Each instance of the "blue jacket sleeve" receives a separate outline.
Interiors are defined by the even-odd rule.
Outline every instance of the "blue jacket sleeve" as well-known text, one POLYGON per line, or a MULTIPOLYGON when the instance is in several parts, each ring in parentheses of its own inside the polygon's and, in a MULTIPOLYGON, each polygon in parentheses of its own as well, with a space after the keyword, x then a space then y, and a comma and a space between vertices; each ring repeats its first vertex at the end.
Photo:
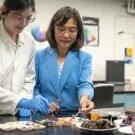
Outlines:
POLYGON ((93 88, 93 84, 91 80, 92 68, 92 56, 89 54, 87 54, 82 64, 81 72, 79 82, 77 86, 79 99, 81 99, 79 98, 83 95, 85 95, 89 96, 90 100, 93 98, 94 92, 93 88))
POLYGON ((35 57, 35 64, 36 78, 36 83, 34 89, 34 96, 41 95, 40 91, 40 87, 39 76, 39 66, 38 62, 39 64, 38 59, 38 52, 36 52, 35 57))

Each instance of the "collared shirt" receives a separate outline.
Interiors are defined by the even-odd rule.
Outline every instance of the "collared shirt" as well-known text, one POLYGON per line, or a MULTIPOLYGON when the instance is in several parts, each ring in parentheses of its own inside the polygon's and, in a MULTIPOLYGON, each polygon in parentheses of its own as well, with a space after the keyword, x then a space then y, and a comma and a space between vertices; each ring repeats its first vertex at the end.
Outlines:
POLYGON ((64 63, 59 63, 58 61, 58 70, 59 78, 60 78, 62 71, 64 63))
POLYGON ((33 37, 29 34, 25 32, 21 32, 19 35, 18 43, 17 44, 13 41, 4 27, 2 21, 0 21, 0 114, 7 113, 11 114, 15 114, 15 112, 16 106, 22 97, 27 98, 31 98, 33 95, 33 89, 35 82, 35 74, 34 70, 33 59, 35 51, 35 43, 33 37))

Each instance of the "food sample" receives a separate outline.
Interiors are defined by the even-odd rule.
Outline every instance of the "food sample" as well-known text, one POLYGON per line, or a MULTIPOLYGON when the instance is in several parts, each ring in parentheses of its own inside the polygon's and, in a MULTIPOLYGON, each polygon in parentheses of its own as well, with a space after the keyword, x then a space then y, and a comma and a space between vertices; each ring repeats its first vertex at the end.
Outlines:
POLYGON ((125 114, 128 115, 135 115, 135 112, 131 111, 126 111, 125 114))
POLYGON ((91 120, 93 120, 94 121, 102 118, 100 114, 96 113, 92 113, 91 116, 91 120))
POLYGON ((92 112, 88 114, 86 114, 86 118, 93 121, 96 120, 103 118, 108 119, 110 119, 110 115, 108 113, 98 112, 92 112))
POLYGON ((132 122, 135 121, 135 113, 131 112, 132 113, 127 112, 129 113, 125 113, 127 117, 124 118, 122 122, 122 123, 127 125, 131 125, 132 122))
POLYGON ((77 125, 75 124, 82 122, 82 119, 84 118, 74 117, 76 118, 69 117, 67 118, 59 118, 55 121, 46 119, 39 121, 36 122, 42 125, 45 125, 47 127, 68 127, 73 125, 77 125))
POLYGON ((46 119, 41 121, 38 121, 38 123, 43 125, 47 127, 58 127, 62 126, 65 127, 71 126, 71 123, 69 121, 65 121, 65 119, 63 118, 61 119, 59 119, 56 121, 46 119))
POLYGON ((56 122, 57 125, 65 127, 68 127, 72 125, 72 122, 73 118, 72 117, 70 118, 59 118, 56 122))
POLYGON ((100 119, 98 120, 93 121, 89 120, 84 121, 81 125, 81 127, 85 128, 94 129, 107 129, 115 127, 113 126, 115 125, 111 125, 110 121, 107 119, 100 119))
POLYGON ((31 126, 36 130, 43 129, 46 127, 46 126, 38 124, 35 124, 31 126))
POLYGON ((17 126, 17 129, 23 131, 29 131, 33 129, 33 126, 32 125, 28 125, 22 124, 23 125, 19 124, 21 125, 17 126))
POLYGON ((58 125, 57 126, 56 121, 51 120, 47 119, 43 119, 45 120, 37 121, 36 122, 47 127, 57 127, 58 125))
POLYGON ((127 117, 124 118, 122 122, 122 124, 129 125, 131 125, 132 122, 135 121, 135 112, 131 111, 126 111, 125 114, 127 117))

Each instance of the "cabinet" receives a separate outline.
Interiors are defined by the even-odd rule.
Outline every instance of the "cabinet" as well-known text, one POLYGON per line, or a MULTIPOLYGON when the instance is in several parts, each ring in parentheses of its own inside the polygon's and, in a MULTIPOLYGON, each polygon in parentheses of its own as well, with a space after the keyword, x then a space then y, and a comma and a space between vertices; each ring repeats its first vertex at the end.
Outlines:
POLYGON ((135 107, 135 93, 117 93, 119 94, 115 93, 114 94, 113 99, 113 103, 124 103, 125 105, 125 107, 135 107))

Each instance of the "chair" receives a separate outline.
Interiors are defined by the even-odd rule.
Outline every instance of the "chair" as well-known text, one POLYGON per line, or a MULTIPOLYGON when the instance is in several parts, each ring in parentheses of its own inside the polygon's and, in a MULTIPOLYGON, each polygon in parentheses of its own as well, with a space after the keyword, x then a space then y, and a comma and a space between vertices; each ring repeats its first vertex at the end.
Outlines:
POLYGON ((114 89, 114 85, 112 84, 98 84, 94 86, 94 96, 92 100, 93 101, 95 105, 95 109, 104 108, 111 108, 120 107, 124 107, 124 103, 113 104, 113 99, 114 89))

